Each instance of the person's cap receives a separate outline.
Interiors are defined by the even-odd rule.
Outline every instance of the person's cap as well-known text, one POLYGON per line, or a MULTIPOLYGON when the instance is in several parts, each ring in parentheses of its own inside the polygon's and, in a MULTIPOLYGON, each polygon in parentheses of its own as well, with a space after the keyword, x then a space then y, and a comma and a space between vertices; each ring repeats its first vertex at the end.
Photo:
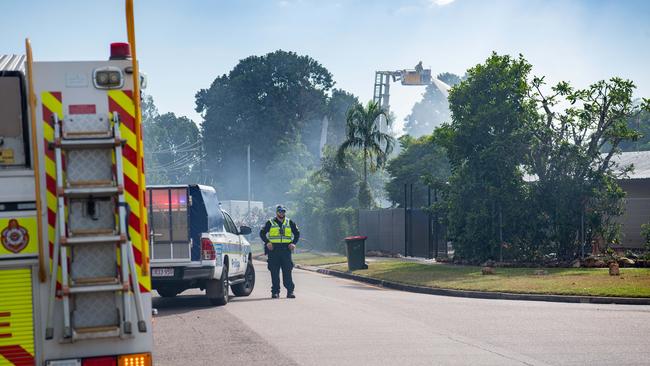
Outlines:
POLYGON ((285 207, 281 205, 278 205, 276 208, 276 212, 285 212, 287 211, 285 207))

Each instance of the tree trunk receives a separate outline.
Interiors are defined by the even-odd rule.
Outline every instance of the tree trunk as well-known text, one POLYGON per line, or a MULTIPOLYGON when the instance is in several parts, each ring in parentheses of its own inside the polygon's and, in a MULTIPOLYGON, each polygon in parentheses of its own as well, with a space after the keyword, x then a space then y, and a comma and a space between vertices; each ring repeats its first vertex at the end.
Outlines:
POLYGON ((366 209, 372 207, 372 197, 369 188, 367 184, 367 159, 368 154, 367 153, 367 149, 364 149, 363 152, 364 175, 363 180, 359 188, 359 193, 358 197, 359 201, 359 207, 366 209))
POLYGON ((368 149, 364 148, 363 159, 363 175, 364 183, 368 184, 367 183, 367 150, 368 149))

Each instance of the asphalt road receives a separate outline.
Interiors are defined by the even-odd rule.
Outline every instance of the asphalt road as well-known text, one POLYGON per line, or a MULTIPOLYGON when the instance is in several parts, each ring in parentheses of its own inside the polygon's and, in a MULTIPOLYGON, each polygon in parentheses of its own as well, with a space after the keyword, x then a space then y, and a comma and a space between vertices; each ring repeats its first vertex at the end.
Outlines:
POLYGON ((270 277, 264 263, 256 263, 257 283, 253 294, 247 298, 233 298, 226 307, 210 307, 199 291, 187 291, 173 299, 154 298, 154 307, 160 310, 154 321, 154 359, 156 365, 217 365, 237 363, 244 365, 552 365, 650 365, 650 306, 575 304, 457 298, 408 293, 378 288, 351 281, 294 269, 297 299, 282 299, 270 300, 270 277))

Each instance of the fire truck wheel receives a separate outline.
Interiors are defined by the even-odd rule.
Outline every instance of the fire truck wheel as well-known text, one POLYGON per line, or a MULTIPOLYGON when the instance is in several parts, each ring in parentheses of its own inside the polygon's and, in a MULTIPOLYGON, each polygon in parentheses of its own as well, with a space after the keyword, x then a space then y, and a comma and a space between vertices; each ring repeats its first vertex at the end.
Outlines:
POLYGON ((212 305, 221 306, 228 304, 229 289, 228 268, 229 267, 225 266, 223 267, 221 278, 217 280, 217 279, 208 281, 206 287, 206 293, 209 300, 212 305))
POLYGON ((253 264, 249 261, 246 269, 245 276, 245 282, 237 284, 232 286, 232 291, 235 296, 241 296, 243 297, 248 296, 252 293, 255 283, 255 270, 253 264))

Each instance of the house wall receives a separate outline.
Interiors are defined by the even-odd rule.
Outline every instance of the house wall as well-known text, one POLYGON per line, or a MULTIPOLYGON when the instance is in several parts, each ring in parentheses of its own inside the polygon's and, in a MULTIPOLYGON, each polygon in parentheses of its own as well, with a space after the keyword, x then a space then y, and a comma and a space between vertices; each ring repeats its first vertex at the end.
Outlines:
POLYGON ((650 179, 630 179, 619 181, 619 184, 626 193, 625 204, 625 213, 618 219, 622 226, 621 244, 625 248, 643 248, 645 242, 640 233, 642 224, 650 223, 650 179))

